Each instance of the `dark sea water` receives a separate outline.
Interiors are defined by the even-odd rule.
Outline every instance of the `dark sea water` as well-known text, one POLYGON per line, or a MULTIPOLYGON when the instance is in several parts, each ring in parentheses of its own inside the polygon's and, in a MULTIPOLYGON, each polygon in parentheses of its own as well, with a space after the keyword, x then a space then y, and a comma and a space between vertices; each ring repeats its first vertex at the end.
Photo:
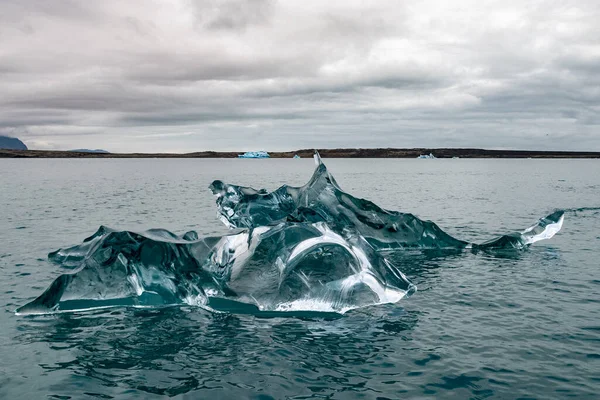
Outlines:
POLYGON ((563 229, 553 239, 536 243, 527 251, 502 255, 470 254, 449 255, 418 251, 390 253, 389 257, 418 287, 418 293, 396 304, 358 309, 339 317, 263 318, 251 315, 216 314, 188 306, 157 309, 116 309, 44 316, 15 316, 14 310, 40 294, 61 271, 46 261, 48 252, 81 242, 101 225, 133 231, 162 227, 180 234, 194 228, 201 236, 227 232, 215 216, 214 200, 206 186, 214 179, 273 190, 283 183, 299 185, 310 179, 314 166, 312 160, 180 160, 166 159, 4 160, 0 163, 0 399, 173 398, 186 399, 326 399, 469 398, 536 399, 599 398, 600 385, 600 162, 596 160, 324 160, 342 188, 352 194, 370 199, 382 207, 412 213, 435 222, 456 238, 479 242, 527 226, 557 208, 567 209, 563 229))

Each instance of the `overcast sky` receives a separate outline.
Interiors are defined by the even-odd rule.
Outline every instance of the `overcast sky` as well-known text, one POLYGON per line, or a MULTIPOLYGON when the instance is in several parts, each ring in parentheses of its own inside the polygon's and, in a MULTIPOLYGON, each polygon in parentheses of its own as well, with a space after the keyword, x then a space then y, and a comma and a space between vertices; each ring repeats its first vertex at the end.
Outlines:
POLYGON ((104 148, 110 151, 181 152, 208 150, 288 150, 306 148, 365 147, 469 147, 531 149, 600 150, 600 1, 555 1, 402 1, 146 0, 0 0, 0 133, 21 138, 32 149, 104 148))

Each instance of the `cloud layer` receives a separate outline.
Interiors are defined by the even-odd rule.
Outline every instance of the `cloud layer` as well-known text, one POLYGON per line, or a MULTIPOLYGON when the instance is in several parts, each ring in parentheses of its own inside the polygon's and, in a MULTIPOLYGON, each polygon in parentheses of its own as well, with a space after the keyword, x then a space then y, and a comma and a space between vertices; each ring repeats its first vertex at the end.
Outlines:
POLYGON ((409 2, 230 0, 145 0, 86 2, 71 0, 2 0, 0 10, 0 133, 20 137, 32 149, 104 148, 111 151, 180 152, 207 150, 284 150, 319 147, 468 147, 573 150, 600 150, 600 4, 596 1, 481 1, 431 1, 409 2))

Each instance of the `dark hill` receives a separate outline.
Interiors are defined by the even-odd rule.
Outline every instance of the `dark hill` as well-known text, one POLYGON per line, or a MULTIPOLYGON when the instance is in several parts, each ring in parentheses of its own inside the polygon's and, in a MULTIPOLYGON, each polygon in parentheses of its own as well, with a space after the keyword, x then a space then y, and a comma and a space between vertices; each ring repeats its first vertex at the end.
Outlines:
POLYGON ((0 135, 0 149, 23 150, 28 150, 27 146, 20 140, 16 138, 5 136, 0 135))

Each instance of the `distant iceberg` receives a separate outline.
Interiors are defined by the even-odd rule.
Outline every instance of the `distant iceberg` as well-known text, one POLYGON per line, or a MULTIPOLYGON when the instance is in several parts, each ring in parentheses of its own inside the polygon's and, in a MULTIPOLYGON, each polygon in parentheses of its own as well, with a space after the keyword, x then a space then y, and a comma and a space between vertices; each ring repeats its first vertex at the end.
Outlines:
POLYGON ((249 151, 239 155, 238 154, 238 158, 270 158, 269 154, 265 151, 249 151))
POLYGON ((435 159, 436 157, 431 153, 428 155, 420 155, 416 158, 421 159, 435 159))

